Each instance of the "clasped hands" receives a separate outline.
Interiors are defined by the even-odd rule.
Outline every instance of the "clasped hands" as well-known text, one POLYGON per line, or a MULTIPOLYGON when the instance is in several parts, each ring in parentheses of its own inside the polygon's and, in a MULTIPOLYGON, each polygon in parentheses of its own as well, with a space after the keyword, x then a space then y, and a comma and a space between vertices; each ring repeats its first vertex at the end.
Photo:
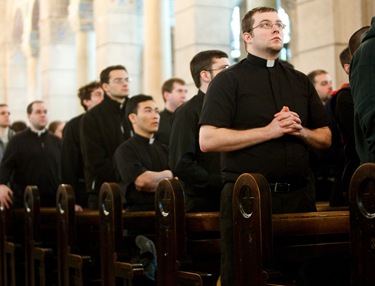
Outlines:
POLYGON ((296 112, 290 111, 288 107, 287 106, 283 106, 283 107, 279 112, 274 115, 274 118, 270 124, 273 131, 276 132, 277 136, 275 137, 280 137, 286 134, 288 134, 296 136, 302 136, 303 128, 301 120, 299 116, 296 112))

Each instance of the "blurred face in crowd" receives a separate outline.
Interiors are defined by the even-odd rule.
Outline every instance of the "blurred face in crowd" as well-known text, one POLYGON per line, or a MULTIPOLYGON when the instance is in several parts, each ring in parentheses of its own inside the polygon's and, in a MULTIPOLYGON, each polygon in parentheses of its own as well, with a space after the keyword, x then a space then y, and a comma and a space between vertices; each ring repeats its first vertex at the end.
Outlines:
POLYGON ((160 117, 159 110, 154 101, 148 100, 149 101, 140 102, 138 105, 137 113, 133 113, 129 114, 129 119, 133 126, 135 132, 140 135, 148 138, 152 138, 154 133, 158 130, 160 117))
POLYGON ((60 123, 59 123, 56 129, 53 134, 61 139, 62 139, 63 135, 63 130, 65 126, 65 124, 66 123, 62 122, 60 123))
POLYGON ((187 95, 188 89, 186 85, 183 85, 177 82, 174 82, 173 85, 171 92, 166 91, 165 90, 164 95, 166 102, 166 106, 169 111, 173 112, 181 105, 187 100, 187 95))
POLYGON ((33 104, 31 113, 29 114, 28 115, 28 119, 32 127, 37 130, 43 130, 46 126, 48 121, 47 110, 45 103, 39 102, 37 102, 33 104))
POLYGON ((114 100, 121 102, 123 102, 125 98, 129 95, 129 77, 128 73, 124 70, 120 69, 122 70, 112 70, 109 74, 109 82, 107 83, 103 83, 102 87, 108 96, 112 98, 114 100))
POLYGON ((321 73, 321 74, 315 76, 314 81, 314 86, 319 96, 323 103, 327 101, 330 97, 333 89, 332 80, 329 74, 325 73, 321 73))
POLYGON ((5 128, 10 126, 10 112, 8 106, 1 106, 0 109, 0 127, 5 128))
POLYGON ((90 94, 90 98, 89 100, 85 99, 84 102, 84 104, 87 106, 88 110, 92 108, 94 106, 100 103, 104 98, 104 93, 103 89, 99 87, 99 88, 94 89, 90 94))

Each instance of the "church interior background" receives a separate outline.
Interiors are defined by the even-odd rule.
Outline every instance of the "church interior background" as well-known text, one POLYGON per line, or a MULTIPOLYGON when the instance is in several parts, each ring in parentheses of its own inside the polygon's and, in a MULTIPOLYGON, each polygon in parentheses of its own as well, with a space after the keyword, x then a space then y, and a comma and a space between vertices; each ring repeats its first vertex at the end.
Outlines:
POLYGON ((188 84, 190 98, 197 90, 190 75, 189 62, 197 52, 208 49, 219 49, 228 53, 233 63, 246 56, 241 39, 240 22, 243 14, 256 6, 270 6, 278 9, 283 21, 287 24, 285 42, 281 57, 291 62, 296 68, 306 74, 315 69, 326 69, 332 77, 336 88, 349 79, 339 63, 339 54, 346 47, 349 38, 358 28, 370 24, 371 17, 375 15, 375 1, 371 0, 183 0, 0 0, 0 19, 1 23, 0 42, 0 103, 7 103, 10 108, 12 120, 26 120, 26 105, 33 100, 40 99, 46 101, 49 111, 49 119, 66 121, 83 111, 77 96, 77 88, 93 80, 97 80, 102 69, 110 65, 121 64, 126 67, 131 78, 130 95, 141 93, 152 95, 162 110, 161 84, 170 77, 182 77, 188 84))

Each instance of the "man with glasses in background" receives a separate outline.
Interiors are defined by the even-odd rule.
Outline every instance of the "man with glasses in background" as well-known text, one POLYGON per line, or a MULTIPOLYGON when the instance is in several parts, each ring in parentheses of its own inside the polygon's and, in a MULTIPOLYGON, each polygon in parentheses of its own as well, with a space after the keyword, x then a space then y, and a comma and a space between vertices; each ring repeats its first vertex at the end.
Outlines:
POLYGON ((164 144, 168 146, 170 137, 171 129, 171 118, 176 109, 180 106, 186 101, 188 89, 184 80, 179 78, 171 78, 164 82, 162 86, 162 93, 163 99, 165 103, 165 108, 160 114, 160 123, 159 130, 155 134, 155 139, 164 144))
POLYGON ((229 67, 230 64, 227 53, 217 50, 208 50, 197 53, 190 62, 190 71, 195 84, 198 89, 198 93, 174 112, 172 119, 172 128, 169 149, 169 165, 176 176, 185 183, 185 208, 187 212, 218 211, 220 204, 220 195, 222 188, 222 182, 220 170, 220 153, 216 152, 203 153, 200 149, 199 144, 199 119, 205 95, 212 79, 221 71, 229 67))
POLYGON ((121 65, 117 65, 108 67, 101 72, 100 77, 101 86, 105 93, 103 101, 85 113, 81 123, 80 137, 84 163, 86 186, 88 201, 88 207, 94 209, 98 209, 98 195, 101 185, 105 182, 117 182, 118 180, 113 165, 113 155, 118 146, 131 137, 131 127, 125 115, 126 104, 129 93, 129 76, 125 67, 121 65))
POLYGON ((281 21, 276 10, 268 7, 258 7, 248 12, 242 20, 242 37, 248 54, 247 58, 219 73, 212 81, 206 95, 200 119, 200 146, 203 152, 213 151, 222 152, 222 174, 224 178, 224 185, 221 196, 220 215, 222 256, 221 261, 221 285, 232 285, 235 278, 233 267, 234 263, 232 205, 232 192, 235 180, 243 173, 262 173, 269 182, 272 194, 272 213, 308 212, 316 211, 313 180, 309 166, 309 149, 325 149, 331 145, 331 135, 328 125, 329 121, 322 104, 314 87, 306 75, 284 65, 279 59, 280 52, 283 47, 283 30, 285 26, 281 21))

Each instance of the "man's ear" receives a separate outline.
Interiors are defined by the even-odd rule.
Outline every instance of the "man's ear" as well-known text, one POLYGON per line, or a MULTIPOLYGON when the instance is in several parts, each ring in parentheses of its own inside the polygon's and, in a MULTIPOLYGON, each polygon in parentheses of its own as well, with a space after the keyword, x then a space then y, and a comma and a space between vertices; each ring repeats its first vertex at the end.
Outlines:
POLYGON ((87 103, 91 100, 89 99, 83 99, 83 101, 82 101, 84 105, 88 108, 89 104, 87 103))
POLYGON ((110 84, 106 83, 103 83, 101 87, 102 87, 102 88, 105 92, 106 93, 108 89, 108 85, 110 84))
POLYGON ((209 71, 203 70, 201 71, 200 72, 200 77, 203 81, 208 82, 212 81, 211 80, 211 75, 209 71))
POLYGON ((242 38, 244 42, 248 44, 248 43, 252 43, 252 34, 251 36, 250 32, 246 32, 242 34, 242 38))
POLYGON ((128 116, 129 119, 132 124, 134 124, 136 121, 136 114, 134 113, 130 113, 128 116))

